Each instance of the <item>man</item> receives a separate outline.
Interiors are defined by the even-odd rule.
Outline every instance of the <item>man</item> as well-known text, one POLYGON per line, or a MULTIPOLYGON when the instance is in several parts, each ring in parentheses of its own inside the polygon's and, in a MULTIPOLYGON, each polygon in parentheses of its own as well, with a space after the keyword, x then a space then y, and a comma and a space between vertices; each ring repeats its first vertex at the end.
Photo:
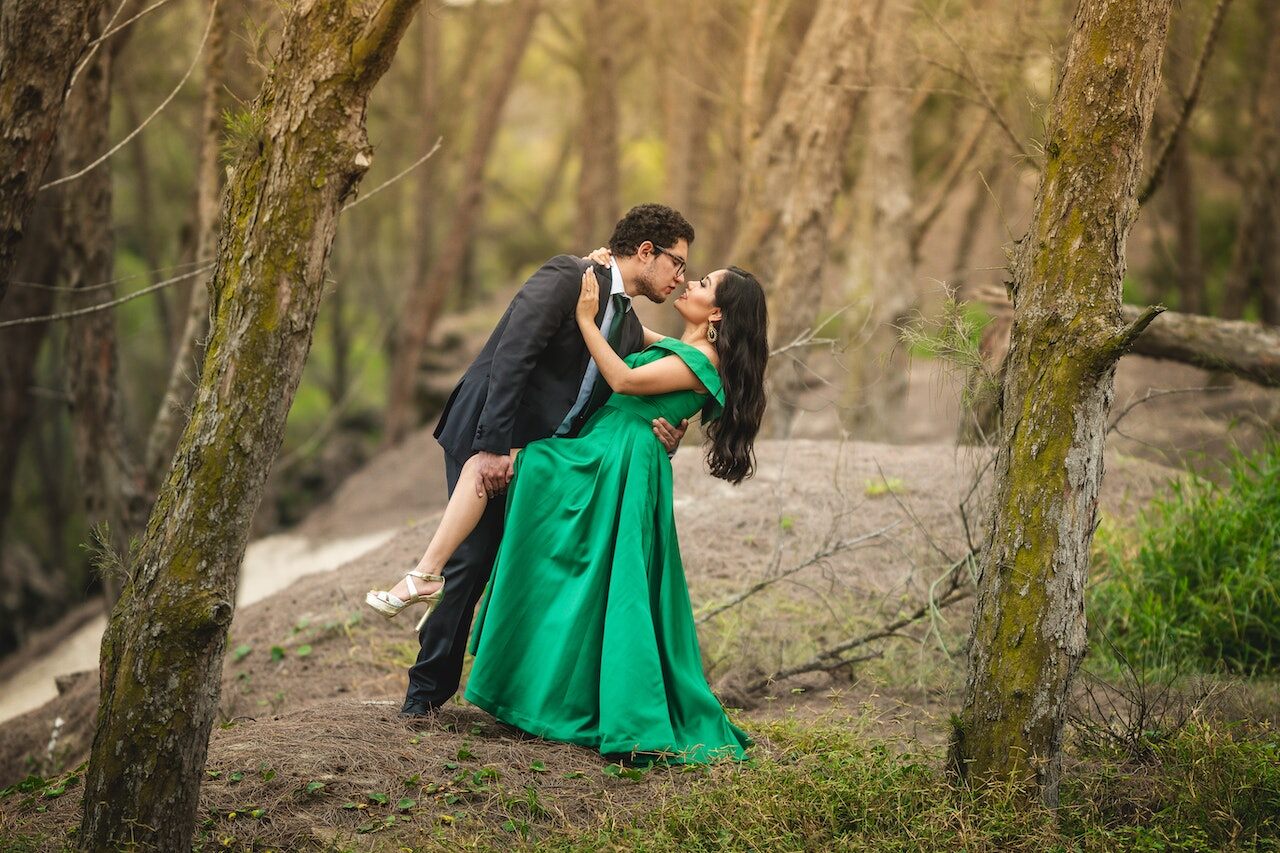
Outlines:
MULTIPOLYGON (((574 436, 608 396, 609 390, 589 356, 574 314, 588 260, 562 254, 550 260, 531 276, 516 295, 481 352, 451 394, 434 434, 445 451, 446 481, 451 496, 464 463, 473 455, 479 457, 479 474, 490 497, 505 490, 513 474, 510 450, 553 435, 574 436)), ((625 357, 645 346, 645 331, 629 305, 639 295, 661 304, 684 280, 685 264, 695 231, 682 215, 667 206, 647 204, 634 207, 617 224, 608 245, 614 256, 609 268, 594 267, 602 291, 612 295, 602 300, 596 320, 617 353, 625 357)), ((490 501, 478 525, 444 566, 445 596, 420 630, 420 654, 411 669, 402 716, 424 716, 445 703, 457 690, 474 609, 491 573, 503 527, 504 502, 490 501)), ((655 434, 671 452, 682 438, 688 422, 675 427, 660 419, 654 425, 655 434)))

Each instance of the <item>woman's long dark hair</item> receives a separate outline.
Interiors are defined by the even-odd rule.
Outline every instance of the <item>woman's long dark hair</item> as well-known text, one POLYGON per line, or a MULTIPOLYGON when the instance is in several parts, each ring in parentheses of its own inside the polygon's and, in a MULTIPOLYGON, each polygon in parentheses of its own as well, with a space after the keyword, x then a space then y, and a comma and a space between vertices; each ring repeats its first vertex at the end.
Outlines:
POLYGON ((769 353, 767 338, 767 309, 763 287, 753 275, 737 267, 729 267, 723 280, 716 286, 715 301, 722 313, 722 319, 715 325, 717 336, 714 345, 719 358, 719 371, 724 385, 725 405, 721 417, 704 425, 704 431, 710 442, 707 458, 712 475, 736 484, 753 474, 755 465, 753 443, 761 424, 765 407, 764 376, 769 353))

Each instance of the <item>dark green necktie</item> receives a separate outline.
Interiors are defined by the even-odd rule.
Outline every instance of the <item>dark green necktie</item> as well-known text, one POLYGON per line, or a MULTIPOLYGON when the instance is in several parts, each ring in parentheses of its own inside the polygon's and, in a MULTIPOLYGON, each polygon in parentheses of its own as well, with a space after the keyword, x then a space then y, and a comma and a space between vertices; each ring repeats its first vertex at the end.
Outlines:
MULTIPOLYGON (((622 334, 623 320, 626 312, 627 302, 624 294, 612 294, 611 299, 613 307, 613 313, 609 323, 609 327, 605 332, 606 339, 612 349, 617 353, 622 334)), ((593 388, 588 400, 586 408, 593 409, 599 406, 608 397, 612 390, 601 374, 597 374, 593 388)))
POLYGON ((613 308, 613 313, 610 319, 609 327, 604 333, 607 341, 612 349, 616 352, 621 338, 622 321, 626 311, 626 298, 624 294, 619 293, 610 295, 613 308))

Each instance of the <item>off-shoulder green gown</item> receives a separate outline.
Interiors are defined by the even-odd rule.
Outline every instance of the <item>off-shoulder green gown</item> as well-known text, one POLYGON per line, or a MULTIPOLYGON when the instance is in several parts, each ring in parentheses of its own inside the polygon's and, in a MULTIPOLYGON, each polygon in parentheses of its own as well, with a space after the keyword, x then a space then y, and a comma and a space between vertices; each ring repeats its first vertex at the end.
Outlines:
POLYGON ((751 739, 730 721, 706 682, 674 524, 671 463, 650 425, 659 416, 674 424, 702 409, 704 422, 718 415, 725 399, 720 377, 702 351, 669 337, 625 359, 632 368, 672 355, 686 361, 709 393, 682 391, 646 397, 613 394, 575 439, 555 438, 533 442, 519 454, 507 504, 505 530, 494 570, 473 629, 471 649, 475 657, 465 694, 467 700, 520 729, 545 738, 593 747, 603 754, 661 755, 675 762, 707 762, 723 758, 742 759, 751 739))

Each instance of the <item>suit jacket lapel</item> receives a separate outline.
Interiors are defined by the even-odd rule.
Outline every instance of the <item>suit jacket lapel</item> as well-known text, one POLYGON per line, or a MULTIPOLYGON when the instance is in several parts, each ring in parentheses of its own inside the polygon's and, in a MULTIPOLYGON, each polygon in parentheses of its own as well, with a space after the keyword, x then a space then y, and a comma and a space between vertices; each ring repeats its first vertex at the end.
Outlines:
POLYGON ((599 287, 599 302, 595 320, 596 326, 600 328, 611 297, 612 283, 611 269, 606 267, 602 273, 598 265, 593 263, 592 268, 595 273, 599 287))

